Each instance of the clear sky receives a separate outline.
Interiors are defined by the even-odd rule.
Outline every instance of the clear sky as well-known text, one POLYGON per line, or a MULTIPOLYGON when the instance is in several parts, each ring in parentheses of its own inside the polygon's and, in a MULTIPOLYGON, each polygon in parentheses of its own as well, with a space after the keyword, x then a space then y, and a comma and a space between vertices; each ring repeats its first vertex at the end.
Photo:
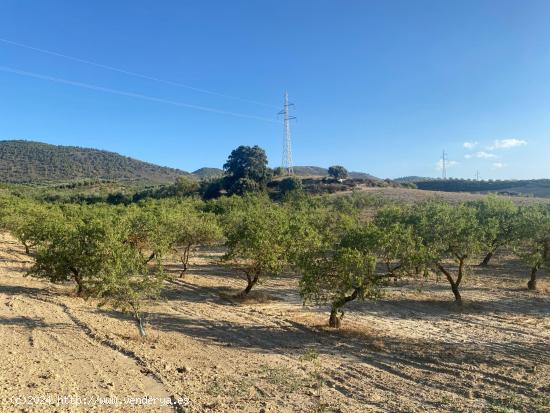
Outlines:
POLYGON ((192 171, 202 166, 221 166, 232 149, 241 144, 257 144, 266 149, 272 166, 281 164, 283 129, 276 117, 286 89, 295 105, 296 122, 292 126, 294 161, 297 165, 339 165, 383 177, 411 175, 440 176, 437 163, 444 148, 449 156, 449 176, 473 178, 478 170, 482 178, 550 178, 550 0, 519 0, 472 1, 378 0, 333 1, 317 0, 227 0, 175 1, 116 0, 73 1, 0 0, 0 139, 22 138, 52 143, 108 149, 143 160, 192 171))

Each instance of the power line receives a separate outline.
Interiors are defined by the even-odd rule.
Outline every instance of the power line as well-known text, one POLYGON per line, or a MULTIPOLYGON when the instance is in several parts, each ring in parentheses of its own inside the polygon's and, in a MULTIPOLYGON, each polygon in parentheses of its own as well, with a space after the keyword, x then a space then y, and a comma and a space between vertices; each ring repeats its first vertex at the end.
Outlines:
POLYGON ((130 92, 84 83, 35 73, 12 68, 4 66, 0 66, 0 71, 16 74, 20 75, 54 82, 108 93, 166 104, 209 112, 233 116, 237 117, 253 119, 274 123, 279 123, 273 119, 223 110, 181 102, 130 92))
POLYGON ((119 73, 169 85, 174 86, 212 95, 240 101, 262 106, 267 107, 274 108, 275 106, 256 101, 233 96, 205 89, 199 88, 184 84, 147 75, 92 61, 83 59, 53 51, 36 47, 2 38, 0 38, 0 42, 14 46, 27 49, 54 56, 93 66, 104 69, 114 71, 119 73))

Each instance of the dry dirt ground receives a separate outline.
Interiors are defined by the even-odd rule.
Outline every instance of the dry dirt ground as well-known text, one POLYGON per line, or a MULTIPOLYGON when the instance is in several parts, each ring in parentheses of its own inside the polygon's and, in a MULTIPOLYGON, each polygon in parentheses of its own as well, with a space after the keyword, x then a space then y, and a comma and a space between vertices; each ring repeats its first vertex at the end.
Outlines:
MULTIPOLYGON (((0 235, 0 412, 176 411, 204 412, 550 412, 550 283, 540 280, 540 292, 526 291, 526 269, 510 257, 499 257, 488 270, 475 269, 463 283, 464 308, 460 311, 453 305, 451 292, 444 280, 402 281, 388 288, 383 300, 350 304, 340 332, 326 328, 327 308, 302 306, 295 277, 279 277, 259 286, 249 302, 237 302, 227 297, 245 286, 236 273, 218 264, 220 250, 199 251, 186 278, 167 283, 161 302, 146 305, 148 337, 140 339, 131 318, 72 296, 73 285, 60 286, 23 276, 30 261, 16 242, 7 235, 0 235), (145 396, 158 397, 149 405, 137 405, 127 397, 141 398, 145 396), (174 407, 160 404, 175 399, 174 407)), ((177 263, 167 263, 167 269, 177 277, 177 263)))

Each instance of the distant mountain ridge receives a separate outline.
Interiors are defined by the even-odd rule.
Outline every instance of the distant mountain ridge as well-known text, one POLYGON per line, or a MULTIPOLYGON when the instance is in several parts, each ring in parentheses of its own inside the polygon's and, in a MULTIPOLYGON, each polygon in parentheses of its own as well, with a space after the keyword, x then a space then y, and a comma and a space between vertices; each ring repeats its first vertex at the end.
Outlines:
MULTIPOLYGON (((27 140, 1 140, 0 145, 0 182, 11 183, 51 183, 68 182, 78 180, 98 179, 149 184, 166 184, 173 183, 177 177, 182 175, 201 179, 209 179, 222 176, 224 172, 221 168, 205 167, 198 169, 191 174, 185 171, 173 168, 165 167, 142 161, 110 151, 72 146, 55 145, 27 140)), ((294 166, 294 173, 298 176, 328 176, 328 169, 315 166, 294 166)), ((361 172, 349 172, 350 178, 380 180, 369 174, 361 172)))
MULTIPOLYGON (((295 175, 302 176, 328 176, 328 168, 319 167, 315 166, 294 166, 293 169, 295 175)), ((349 172, 349 177, 356 179, 366 179, 381 180, 381 179, 367 173, 361 172, 357 172, 351 171, 353 172, 349 172)))
POLYGON ((53 145, 39 142, 22 140, 5 140, 0 142, 0 181, 9 183, 50 182, 59 182, 83 179, 102 179, 145 183, 152 184, 173 183, 177 176, 189 175, 187 172, 172 168, 164 167, 141 161, 109 151, 71 146, 53 145))

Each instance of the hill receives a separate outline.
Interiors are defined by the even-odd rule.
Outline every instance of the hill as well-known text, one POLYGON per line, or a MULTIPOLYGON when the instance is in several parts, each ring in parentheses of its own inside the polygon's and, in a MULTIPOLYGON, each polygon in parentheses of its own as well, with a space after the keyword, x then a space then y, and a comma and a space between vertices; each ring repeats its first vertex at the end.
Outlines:
MULTIPOLYGON (((293 169, 295 175, 300 176, 328 176, 328 168, 326 168, 315 166, 294 166, 293 169)), ((349 172, 349 177, 355 179, 365 179, 380 180, 380 178, 375 177, 367 173, 361 172, 355 172, 351 171, 353 172, 349 172)))
POLYGON ((402 177, 394 179, 393 180, 394 182, 399 183, 414 183, 428 181, 437 180, 434 178, 425 177, 417 176, 404 176, 406 177, 402 177))
POLYGON ((416 177, 399 178, 393 181, 400 183, 405 183, 407 182, 416 184, 418 189, 432 191, 457 192, 486 193, 494 193, 506 195, 541 197, 550 198, 550 179, 516 180, 492 180, 480 181, 468 179, 439 179, 416 177))
POLYGON ((64 182, 83 179, 99 179, 156 184, 173 182, 177 176, 190 174, 180 170, 161 166, 141 161, 112 152, 87 148, 53 145, 37 142, 21 140, 6 140, 0 142, 0 181, 9 183, 48 182, 64 182))
POLYGON ((221 176, 225 173, 222 169, 218 168, 207 167, 203 167, 199 169, 198 169, 192 173, 194 175, 201 179, 207 179, 221 176))

